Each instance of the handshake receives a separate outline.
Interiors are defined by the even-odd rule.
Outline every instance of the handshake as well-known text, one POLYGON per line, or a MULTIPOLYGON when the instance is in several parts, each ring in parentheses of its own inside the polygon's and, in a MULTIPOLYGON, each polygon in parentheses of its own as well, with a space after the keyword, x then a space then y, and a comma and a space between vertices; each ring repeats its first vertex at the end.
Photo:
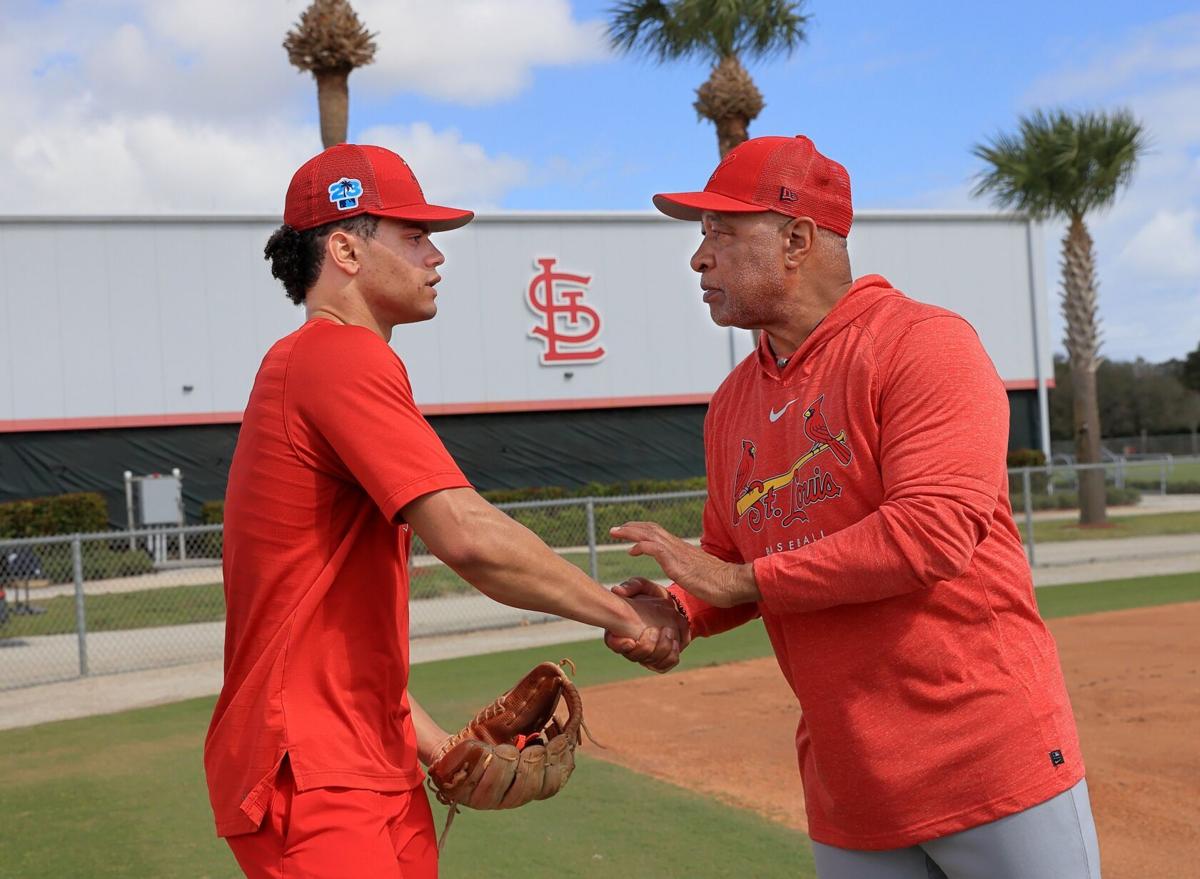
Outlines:
POLYGON ((640 577, 633 577, 612 588, 613 593, 625 599, 637 614, 643 627, 637 638, 619 635, 611 631, 605 633, 605 645, 615 652, 656 672, 665 673, 678 664, 681 652, 691 640, 690 626, 682 608, 666 588, 653 581, 640 577))
MULTIPOLYGON (((612 536, 632 543, 629 553, 633 556, 649 556, 655 560, 668 578, 690 594, 715 607, 729 607, 761 599, 751 565, 725 562, 674 535, 653 522, 630 522, 611 529, 612 536)), ((642 625, 639 634, 607 632, 605 636, 605 644, 614 651, 657 672, 666 672, 678 663, 680 654, 690 641, 692 634, 688 619, 682 607, 665 587, 643 577, 632 577, 612 589, 614 593, 627 601, 638 616, 642 625)))

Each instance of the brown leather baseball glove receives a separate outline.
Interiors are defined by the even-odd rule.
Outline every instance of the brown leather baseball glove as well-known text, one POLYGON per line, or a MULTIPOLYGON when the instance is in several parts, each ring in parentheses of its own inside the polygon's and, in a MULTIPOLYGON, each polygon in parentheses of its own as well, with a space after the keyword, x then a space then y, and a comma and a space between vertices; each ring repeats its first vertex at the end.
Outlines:
MULTIPOLYGON (((511 689, 479 712, 464 728, 443 742, 432 756, 428 770, 429 782, 439 801, 451 807, 439 848, 460 805, 475 809, 507 809, 552 796, 563 787, 574 768, 574 750, 578 744, 583 721, 581 696, 559 663, 543 662, 535 667, 511 689), (554 715, 561 698, 567 705, 567 720, 561 724, 554 715)), ((569 659, 562 662, 575 670, 569 659)))

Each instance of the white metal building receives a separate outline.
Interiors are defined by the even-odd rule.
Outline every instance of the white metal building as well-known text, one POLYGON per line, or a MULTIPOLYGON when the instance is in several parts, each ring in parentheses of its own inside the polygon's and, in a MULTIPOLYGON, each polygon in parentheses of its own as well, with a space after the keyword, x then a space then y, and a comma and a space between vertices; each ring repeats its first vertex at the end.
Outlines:
MULTIPOLYGON (((702 473, 698 427, 705 403, 732 366, 751 351, 750 333, 713 326, 688 261, 699 240, 697 227, 653 214, 492 214, 434 239, 447 255, 434 321, 397 329, 392 343, 409 368, 418 402, 478 485, 520 485, 542 472, 559 483, 616 476, 625 462, 648 460, 633 453, 594 473, 595 449, 611 445, 613 429, 628 443, 647 430, 678 434, 667 446, 681 467, 650 465, 651 473, 626 472, 625 477, 702 473), (517 465, 505 475, 504 458, 540 457, 540 471, 517 465)), ((159 468, 182 466, 191 487, 208 481, 194 500, 220 496, 227 458, 258 363, 270 344, 299 325, 304 312, 288 301, 263 260, 262 246, 279 221, 277 217, 0 217, 0 500, 119 483, 119 473, 151 458, 159 468), (215 461, 198 460, 212 443, 223 451, 215 461), (89 460, 97 469, 124 462, 118 472, 89 474, 89 460)), ((849 241, 854 274, 881 273, 910 296, 955 310, 974 324, 1008 388, 1013 405, 1012 445, 1049 448, 1046 385, 1053 376, 1039 236, 1026 218, 999 214, 891 213, 858 212, 849 241)))

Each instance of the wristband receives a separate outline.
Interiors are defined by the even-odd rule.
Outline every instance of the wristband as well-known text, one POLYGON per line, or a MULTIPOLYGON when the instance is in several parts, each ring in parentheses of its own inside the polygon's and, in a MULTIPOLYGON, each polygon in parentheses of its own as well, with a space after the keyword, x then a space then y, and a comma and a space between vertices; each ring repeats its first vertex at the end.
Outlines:
POLYGON ((691 620, 683 603, 675 593, 668 590, 667 594, 674 605, 676 610, 684 620, 688 627, 690 635, 691 624, 691 620))

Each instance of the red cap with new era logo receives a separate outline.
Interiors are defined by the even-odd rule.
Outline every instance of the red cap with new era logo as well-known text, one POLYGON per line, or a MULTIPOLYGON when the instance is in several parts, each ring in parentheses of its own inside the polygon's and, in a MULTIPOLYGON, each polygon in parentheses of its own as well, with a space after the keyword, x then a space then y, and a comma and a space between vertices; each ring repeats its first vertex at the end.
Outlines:
POLYGON ((301 166, 294 175, 287 191, 284 213, 284 223, 301 231, 363 214, 395 218, 425 225, 432 233, 462 227, 474 217, 473 211, 428 204, 413 171, 398 154, 378 146, 343 143, 330 147, 301 166))
POLYGON ((676 219, 699 220, 704 211, 739 213, 771 211, 793 217, 808 216, 818 225, 844 237, 848 235, 853 219, 850 180, 845 167, 820 153, 808 137, 798 135, 794 137, 768 136, 747 140, 729 152, 714 171, 702 192, 664 193, 653 196, 654 205, 663 213, 676 219))

